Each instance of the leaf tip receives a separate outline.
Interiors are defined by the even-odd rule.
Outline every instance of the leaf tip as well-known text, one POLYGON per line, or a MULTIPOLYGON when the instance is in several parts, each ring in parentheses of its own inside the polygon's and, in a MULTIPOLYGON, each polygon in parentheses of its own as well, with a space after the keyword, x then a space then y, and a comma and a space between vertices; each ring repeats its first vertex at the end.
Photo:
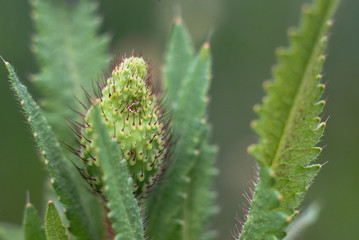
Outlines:
POLYGON ((174 24, 177 25, 181 24, 182 22, 181 9, 180 5, 175 5, 174 10, 174 24))
POLYGON ((313 131, 320 131, 324 130, 324 129, 326 126, 326 122, 322 122, 318 124, 316 128, 313 129, 313 131))
POLYGON ((255 145, 253 144, 247 147, 247 152, 248 154, 252 154, 255 150, 255 145))
POLYGON ((286 217, 286 221, 287 223, 291 223, 293 219, 293 216, 290 215, 286 217))
POLYGON ((210 43, 208 41, 204 43, 203 48, 205 49, 209 49, 210 47, 210 43))
POLYGON ((176 25, 180 25, 182 22, 182 17, 179 15, 178 15, 174 17, 174 22, 176 25))
POLYGON ((277 198, 280 202, 281 201, 284 199, 284 196, 281 194, 279 194, 277 198))
POLYGON ((5 66, 8 66, 10 64, 0 55, 1 60, 4 62, 5 66))
POLYGON ((294 27, 290 27, 287 31, 287 35, 292 38, 296 37, 297 35, 298 37, 298 30, 294 27))
POLYGON ((313 11, 310 4, 305 4, 301 7, 303 8, 301 9, 303 14, 308 15, 312 14, 313 11))
POLYGON ((30 204, 31 206, 30 198, 30 194, 28 189, 26 192, 26 204, 27 202, 26 206, 27 208, 30 204))
POLYGON ((195 150, 194 152, 195 156, 199 156, 200 152, 199 150, 195 150))
POLYGON ((31 52, 33 53, 37 53, 38 51, 38 47, 34 44, 32 44, 30 48, 31 52))
POLYGON ((36 11, 32 11, 30 14, 30 16, 32 20, 36 20, 38 17, 38 13, 36 11))
POLYGON ((210 58, 210 45, 209 41, 206 41, 203 45, 200 51, 200 55, 202 60, 205 60, 210 58))

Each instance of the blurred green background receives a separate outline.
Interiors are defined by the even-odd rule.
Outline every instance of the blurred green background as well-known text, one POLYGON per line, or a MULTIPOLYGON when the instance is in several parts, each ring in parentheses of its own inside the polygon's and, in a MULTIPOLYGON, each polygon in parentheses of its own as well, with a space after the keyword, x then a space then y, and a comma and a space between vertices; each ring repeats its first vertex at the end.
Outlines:
MULTIPOLYGON (((261 87, 262 82, 271 77, 270 67, 276 62, 274 51, 277 47, 287 45, 286 31, 288 27, 297 25, 302 4, 309 1, 299 0, 185 0, 180 1, 158 0, 135 0, 129 1, 107 0, 100 1, 98 13, 104 19, 101 33, 109 33, 113 36, 111 53, 119 55, 136 50, 152 61, 154 76, 158 78, 162 67, 165 44, 172 20, 175 6, 180 4, 184 20, 197 48, 205 41, 210 31, 215 30, 211 40, 213 59, 213 82, 210 92, 211 102, 209 110, 209 116, 214 128, 212 141, 220 146, 220 153, 217 163, 220 173, 216 180, 214 187, 218 193, 218 204, 221 210, 219 215, 215 218, 212 227, 218 230, 219 239, 231 239, 236 215, 242 216, 242 207, 246 202, 242 194, 249 191, 249 183, 253 178, 255 162, 246 153, 247 146, 256 141, 256 137, 249 127, 249 122, 256 117, 252 110, 253 105, 260 102, 264 94, 261 87)), ((302 239, 356 239, 359 234, 359 187, 359 62, 358 58, 359 50, 359 0, 343 0, 335 18, 335 24, 331 31, 328 50, 328 59, 324 67, 324 81, 328 83, 325 98, 328 102, 323 117, 329 119, 325 135, 320 145, 326 147, 319 159, 321 163, 328 161, 311 188, 302 207, 314 200, 319 200, 323 208, 319 221, 305 233, 302 239)), ((44 200, 42 194, 46 172, 39 160, 32 136, 13 94, 9 89, 5 67, 0 66, 0 222, 10 222, 20 224, 25 203, 25 193, 29 189, 32 202, 41 210, 44 200)), ((30 74, 37 72, 37 66, 30 51, 31 39, 34 30, 30 17, 31 8, 26 0, 9 1, 0 0, 0 54, 15 66, 22 81, 34 92, 28 79, 30 74)))

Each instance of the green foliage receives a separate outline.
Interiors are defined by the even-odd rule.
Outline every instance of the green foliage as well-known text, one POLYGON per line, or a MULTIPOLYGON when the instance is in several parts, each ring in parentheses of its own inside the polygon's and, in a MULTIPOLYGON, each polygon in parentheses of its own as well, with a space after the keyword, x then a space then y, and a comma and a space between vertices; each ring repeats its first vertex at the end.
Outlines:
POLYGON ((322 55, 327 41, 326 33, 331 25, 331 18, 338 2, 337 0, 316 0, 313 6, 303 8, 303 17, 299 29, 290 31, 290 45, 288 49, 278 51, 279 63, 273 72, 275 81, 265 84, 268 94, 262 105, 254 108, 261 119, 253 123, 253 127, 260 137, 259 144, 250 147, 249 152, 258 160, 260 177, 256 187, 249 215, 239 239, 275 239, 281 237, 285 226, 291 221, 295 214, 295 210, 300 204, 309 185, 321 167, 321 164, 312 164, 322 148, 315 146, 322 136, 325 125, 319 116, 326 101, 319 100, 324 89, 324 85, 320 83, 321 77, 320 73, 325 57, 322 55))
POLYGON ((78 97, 80 101, 85 102, 85 96, 81 90, 82 85, 86 90, 91 90, 91 84, 107 66, 107 58, 106 53, 109 41, 108 37, 98 36, 97 32, 101 22, 99 18, 95 16, 96 4, 89 0, 70 1, 46 0, 31 0, 33 8, 32 16, 36 27, 37 33, 33 38, 33 45, 32 49, 40 67, 40 72, 33 77, 34 84, 42 95, 41 106, 44 110, 44 114, 59 139, 69 141, 71 138, 63 121, 59 121, 65 116, 75 120, 78 116, 68 106, 74 107, 74 96, 78 97))
POLYGON ((209 232, 206 232, 206 228, 212 216, 216 214, 218 210, 215 204, 215 199, 216 195, 211 189, 213 179, 217 172, 213 167, 217 154, 218 150, 216 147, 208 145, 205 143, 200 146, 200 153, 197 161, 191 170, 189 174, 191 181, 186 191, 188 195, 183 213, 183 218, 185 223, 183 232, 182 239, 213 239, 213 233, 209 232))
MULTIPOLYGON (((94 15, 96 6, 88 0, 69 1, 35 0, 33 16, 38 33, 34 40, 34 48, 42 71, 34 77, 35 83, 42 93, 43 113, 18 78, 12 66, 4 60, 9 73, 11 83, 27 116, 35 138, 51 176, 51 182, 69 222, 68 230, 77 239, 131 239, 186 240, 213 239, 213 232, 206 230, 209 220, 217 210, 214 203, 215 195, 211 190, 211 184, 217 170, 213 167, 218 147, 209 144, 211 129, 207 122, 206 109, 209 101, 207 95, 211 78, 211 60, 210 45, 207 41, 196 54, 180 17, 176 17, 167 46, 166 62, 163 77, 167 95, 165 105, 173 114, 171 122, 173 143, 175 147, 162 180, 153 187, 153 191, 141 201, 137 199, 156 180, 162 170, 162 154, 167 155, 166 120, 156 98, 146 82, 147 66, 142 58, 131 57, 121 62, 103 84, 103 89, 92 97, 87 94, 79 94, 82 85, 87 90, 91 89, 89 82, 105 67, 107 38, 95 36, 100 22, 94 15), (69 142, 68 146, 80 159, 73 167, 62 151, 57 139, 68 140, 68 136, 64 135, 63 115, 70 117, 74 126, 74 132, 79 138, 78 147, 69 142), (82 101, 87 97, 91 105, 85 115, 77 123, 76 116, 66 105, 73 105, 75 93, 82 101), (95 191, 91 191, 77 169, 95 191), (146 233, 142 217, 146 220, 146 233), (146 210, 140 215, 142 207, 146 210), (50 126, 54 128, 58 139, 50 126)), ((313 7, 305 7, 300 29, 291 31, 290 48, 278 51, 279 63, 273 72, 274 80, 265 84, 268 95, 261 106, 255 107, 260 119, 252 124, 259 137, 259 143, 249 148, 249 152, 257 159, 259 167, 259 178, 246 221, 239 239, 280 239, 286 236, 285 229, 297 213, 296 209, 321 165, 312 163, 322 149, 316 146, 322 136, 325 124, 319 117, 325 102, 320 100, 324 87, 320 73, 324 59, 323 52, 327 41, 326 34, 331 24, 330 20, 339 0, 315 0, 313 7)), ((54 203, 49 201, 46 214, 46 238, 40 219, 30 203, 26 207, 24 221, 25 239, 68 239, 66 229, 54 203)), ((0 225, 0 237, 7 239, 21 239, 21 229, 8 230, 0 225)))
POLYGON ((34 206, 29 202, 26 205, 24 217, 23 226, 24 235, 26 240, 46 240, 45 230, 44 229, 42 225, 42 222, 34 206))
POLYGON ((99 152, 99 158, 104 174, 103 179, 105 186, 105 195, 107 199, 107 206, 109 210, 108 217, 112 223, 112 227, 115 232, 116 239, 126 240, 127 239, 144 239, 144 233, 139 208, 132 192, 133 188, 133 181, 129 174, 127 163, 122 154, 115 139, 110 137, 109 132, 102 120, 102 118, 99 109, 95 109, 91 114, 94 120, 94 132, 97 137, 96 138, 97 147, 99 152))
POLYGON ((175 108, 177 107, 178 91, 181 87, 183 81, 192 61, 194 56, 192 42, 185 28, 181 18, 177 16, 172 27, 169 40, 167 46, 166 62, 163 77, 167 96, 170 107, 175 108))
POLYGON ((51 181, 61 203, 65 204, 66 215, 70 223, 69 231, 73 234, 81 239, 101 239, 103 229, 102 224, 101 210, 98 205, 98 199, 90 193, 84 184, 83 179, 77 175, 73 175, 73 171, 69 170, 74 167, 69 162, 64 156, 61 148, 51 128, 43 116, 41 111, 28 92, 26 87, 21 84, 13 68, 8 62, 4 61, 9 72, 11 83, 16 93, 25 112, 28 116, 28 122, 29 122, 40 150, 45 160, 45 163, 51 175, 51 181))
POLYGON ((49 201, 47 206, 46 213, 45 222, 46 234, 47 240, 68 240, 68 236, 66 234, 66 230, 62 223, 61 217, 60 216, 53 201, 49 201))
POLYGON ((121 156, 127 161, 131 176, 134 181, 133 190, 136 196, 142 196, 155 183, 163 171, 162 166, 167 154, 168 138, 167 121, 164 117, 165 111, 159 106, 160 102, 152 91, 147 72, 148 65, 142 58, 136 57, 131 57, 124 60, 113 70, 111 76, 106 80, 105 87, 101 91, 97 97, 93 98, 92 105, 83 120, 85 123, 80 141, 82 146, 81 151, 81 157, 84 161, 86 166, 83 171, 92 187, 98 192, 102 192, 101 170, 100 166, 101 162, 97 160, 97 141, 92 129, 93 121, 91 112, 97 107, 101 108, 103 118, 106 122, 107 131, 117 140, 118 146, 121 150, 121 156))
POLYGON ((215 158, 216 150, 212 147, 207 146, 207 140, 208 134, 203 134, 208 128, 205 118, 205 113, 208 100, 206 97, 210 81, 211 58, 209 48, 209 43, 205 43, 198 54, 189 61, 192 55, 192 47, 181 20, 177 17, 173 27, 167 50, 166 63, 164 74, 165 85, 169 95, 173 93, 168 99, 168 105, 173 107, 174 112, 172 120, 173 136, 177 140, 176 148, 164 177, 166 180, 155 186, 153 193, 147 204, 147 213, 149 217, 147 234, 150 238, 163 239, 199 239, 213 210, 213 194, 209 193, 213 174, 212 166, 215 158), (202 220, 195 223, 192 222, 198 218, 202 220), (178 89, 178 96, 173 92, 178 89), (191 64, 186 64, 184 60, 191 64), (180 60, 182 64, 177 64, 180 60), (197 171, 200 167, 202 171, 197 171), (198 187, 202 190, 196 189, 198 187))

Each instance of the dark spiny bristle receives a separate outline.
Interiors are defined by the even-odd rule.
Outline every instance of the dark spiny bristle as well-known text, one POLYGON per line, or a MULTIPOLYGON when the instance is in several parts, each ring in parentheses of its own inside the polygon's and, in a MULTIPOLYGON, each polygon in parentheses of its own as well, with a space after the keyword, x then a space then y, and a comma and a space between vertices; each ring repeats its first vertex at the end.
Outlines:
POLYGON ((75 134, 80 140, 81 138, 81 132, 74 128, 73 127, 72 125, 67 122, 65 123, 68 128, 70 132, 70 134, 75 134))
POLYGON ((71 152, 76 155, 80 153, 81 151, 74 148, 68 144, 64 142, 61 142, 62 145, 71 152))
POLYGON ((79 134, 81 134, 82 130, 81 126, 80 128, 77 124, 75 124, 73 119, 65 116, 64 119, 65 117, 66 123, 69 127, 70 125, 70 129, 77 132, 79 134))
POLYGON ((74 136, 73 135, 73 139, 80 147, 85 148, 87 148, 85 144, 84 146, 79 140, 79 139, 74 136))
POLYGON ((96 161, 96 158, 92 156, 88 150, 86 149, 88 148, 84 148, 85 152, 90 156, 93 161, 96 161))
POLYGON ((74 95, 75 100, 83 107, 86 112, 88 111, 88 107, 84 106, 86 105, 81 101, 74 95))
MULTIPOLYGON (((120 66, 122 62, 126 59, 126 54, 122 55, 116 54, 113 59, 112 59, 110 63, 111 71, 115 70, 117 66, 120 66)), ((111 74, 109 74, 109 75, 106 79, 110 77, 111 74)))
POLYGON ((82 89, 89 104, 92 105, 95 103, 95 99, 89 94, 83 86, 81 86, 82 89))
POLYGON ((71 125, 76 126, 80 129, 80 130, 85 128, 87 127, 83 124, 71 118, 65 116, 65 118, 64 116, 65 120, 67 120, 71 125))
POLYGON ((109 71, 104 71, 103 74, 103 79, 109 79, 111 77, 111 73, 107 72, 109 71))
POLYGON ((70 108, 70 110, 79 115, 82 119, 86 117, 85 114, 82 113, 74 109, 70 106, 68 104, 68 108, 70 108))
MULTIPOLYGON (((99 87, 98 83, 97 86, 98 86, 96 89, 94 83, 92 80, 92 87, 94 96, 98 99, 100 98, 99 89, 98 91, 99 87)), ((96 82, 97 83, 97 80, 96 82)))

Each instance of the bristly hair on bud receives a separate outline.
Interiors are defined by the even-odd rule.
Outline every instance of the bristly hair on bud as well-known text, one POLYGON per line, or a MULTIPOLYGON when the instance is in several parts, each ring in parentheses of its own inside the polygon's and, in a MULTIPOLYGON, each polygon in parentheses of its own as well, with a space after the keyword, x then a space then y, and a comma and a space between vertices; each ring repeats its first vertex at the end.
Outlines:
MULTIPOLYGON (((94 109, 97 108, 101 110, 102 116, 109 132, 117 142, 122 154, 118 160, 125 159, 128 165, 129 171, 134 182, 133 188, 133 192, 136 197, 143 197, 148 192, 150 188, 162 175, 165 168, 165 160, 169 154, 170 140, 169 118, 166 114, 166 110, 161 100, 155 93, 152 86, 148 72, 148 64, 140 57, 133 56, 128 58, 123 57, 113 67, 112 74, 105 74, 105 79, 97 82, 97 86, 94 86, 94 97, 85 91, 86 97, 91 107, 83 107, 87 112, 84 114, 78 113, 83 121, 79 122, 72 120, 69 121, 73 131, 75 139, 79 146, 79 150, 69 147, 72 152, 81 159, 83 163, 83 167, 78 167, 81 174, 95 191, 101 193, 103 192, 102 170, 100 160, 97 156, 100 150, 96 144, 96 137, 93 130, 94 124, 94 109)), ((85 106, 81 101, 80 105, 85 106)))

